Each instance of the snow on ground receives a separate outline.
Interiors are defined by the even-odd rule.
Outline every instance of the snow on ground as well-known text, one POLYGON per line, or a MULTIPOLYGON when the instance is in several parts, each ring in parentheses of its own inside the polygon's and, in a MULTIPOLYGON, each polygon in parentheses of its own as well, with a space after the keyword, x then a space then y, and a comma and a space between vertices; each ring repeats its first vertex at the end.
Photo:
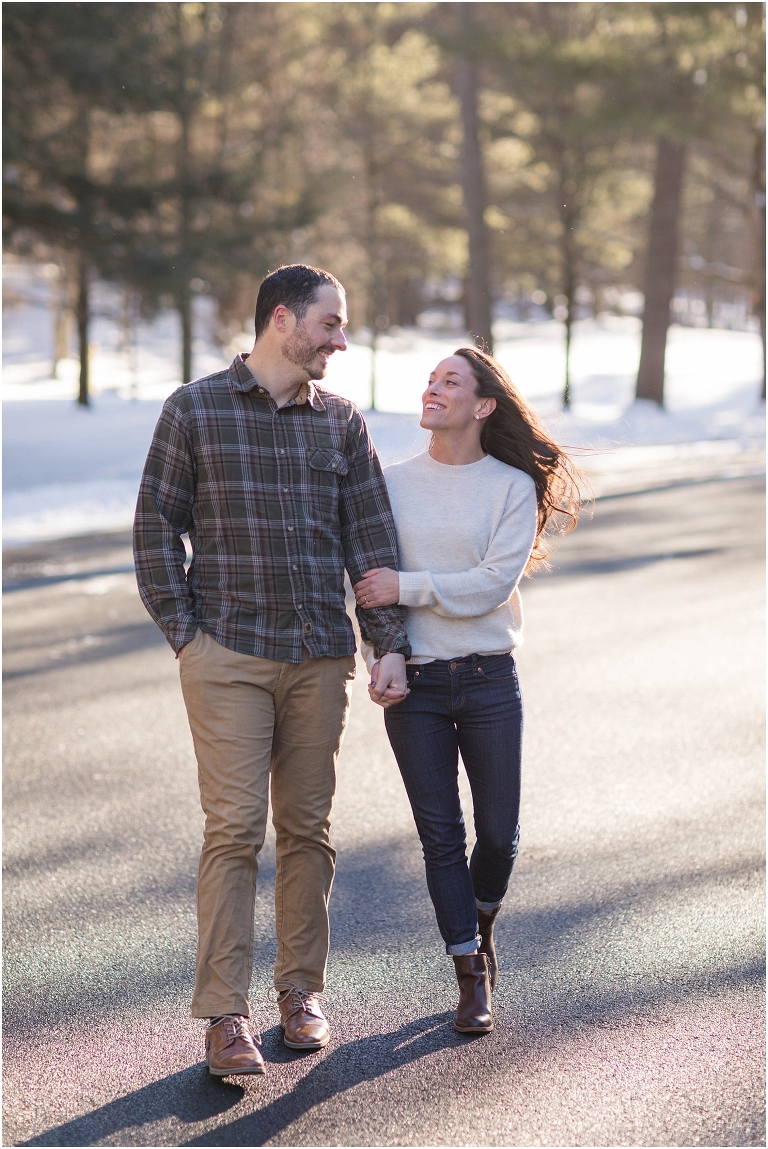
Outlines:
MULTIPOLYGON (((4 546, 124 527, 130 524, 143 462, 162 402, 178 385, 178 318, 168 311, 141 325, 134 350, 124 345, 120 295, 107 287, 99 289, 93 333, 93 406, 84 410, 75 405, 78 366, 75 357, 61 361, 58 379, 51 379, 52 321, 48 303, 52 284, 39 270, 16 264, 7 269, 8 300, 4 312, 4 546)), ((580 462, 591 471, 596 495, 686 479, 760 472, 764 464, 764 405, 759 402, 760 342, 755 333, 675 327, 670 331, 666 410, 632 399, 639 351, 639 322, 632 318, 605 317, 576 323, 572 354, 573 404, 569 413, 560 411, 564 358, 562 325, 554 321, 524 324, 501 321, 496 326, 497 356, 560 441, 579 450, 580 462)), ((384 463, 415 453, 427 438, 418 425, 419 400, 431 368, 464 340, 459 336, 413 330, 383 337, 376 358, 376 410, 365 415, 384 463)), ((368 409, 371 396, 371 349, 362 343, 351 342, 347 352, 333 356, 325 385, 368 409)), ((251 344, 245 334, 222 351, 211 336, 212 305, 198 298, 194 370, 198 376, 220 368, 251 344)))

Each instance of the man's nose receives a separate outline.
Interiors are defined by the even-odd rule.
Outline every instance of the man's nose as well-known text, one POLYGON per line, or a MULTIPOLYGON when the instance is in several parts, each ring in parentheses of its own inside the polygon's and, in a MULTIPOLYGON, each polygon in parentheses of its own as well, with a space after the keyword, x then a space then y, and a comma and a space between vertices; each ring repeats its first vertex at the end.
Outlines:
POLYGON ((347 341, 344 332, 340 330, 332 339, 332 345, 336 351, 345 351, 347 348, 347 341))

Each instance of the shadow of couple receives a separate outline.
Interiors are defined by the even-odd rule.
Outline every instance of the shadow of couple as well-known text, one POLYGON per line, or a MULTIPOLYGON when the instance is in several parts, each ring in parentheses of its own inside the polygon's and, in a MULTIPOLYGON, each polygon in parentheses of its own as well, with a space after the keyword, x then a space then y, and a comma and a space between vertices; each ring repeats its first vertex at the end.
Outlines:
MULTIPOLYGON (((289 1092, 274 1098, 262 1108, 251 1108, 227 1124, 218 1124, 187 1141, 179 1141, 175 1144, 220 1146, 264 1144, 315 1107, 356 1086, 412 1063, 429 1054, 478 1040, 474 1037, 454 1032, 452 1011, 410 1021, 394 1031, 362 1037, 316 1054, 295 1054, 284 1046, 279 1025, 263 1033, 263 1045, 268 1075, 274 1065, 319 1058, 289 1092)), ((84 1146, 104 1141, 124 1131, 173 1117, 186 1124, 208 1122, 227 1113, 248 1097, 257 1100, 260 1078, 248 1078, 250 1089, 238 1083, 236 1078, 217 1079, 210 1076, 204 1065, 198 1064, 153 1083, 67 1123, 55 1127, 22 1144, 84 1146)))

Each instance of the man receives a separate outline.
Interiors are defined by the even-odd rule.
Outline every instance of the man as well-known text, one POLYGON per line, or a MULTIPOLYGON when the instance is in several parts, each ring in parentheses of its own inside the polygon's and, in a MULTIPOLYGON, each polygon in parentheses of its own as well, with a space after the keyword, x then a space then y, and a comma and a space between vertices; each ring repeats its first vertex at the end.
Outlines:
MULTIPOLYGON (((343 287, 327 271, 293 264, 274 271, 261 284, 256 307, 254 348, 224 370, 181 387, 166 402, 154 435, 140 489, 133 535, 137 575, 142 600, 179 657, 181 684, 195 746, 205 827, 197 890, 199 937, 192 1014, 207 1019, 206 1059, 212 1075, 264 1072, 264 1061, 248 1026, 257 858, 265 837, 270 777, 276 844, 276 923, 278 947, 274 976, 285 1044, 300 1051, 323 1048, 330 1036, 317 996, 324 989, 329 940, 327 909, 336 860, 329 836, 336 761, 346 721, 355 650, 353 630, 345 610, 344 567, 355 584, 370 567, 397 567, 396 535, 381 469, 362 417, 353 404, 314 384, 325 376, 330 355, 345 348, 346 303, 343 287), (184 531, 192 544, 192 562, 185 576, 184 531)), ((405 658, 410 655, 400 607, 357 612, 362 633, 381 656, 376 699, 385 705, 406 693, 405 658)))

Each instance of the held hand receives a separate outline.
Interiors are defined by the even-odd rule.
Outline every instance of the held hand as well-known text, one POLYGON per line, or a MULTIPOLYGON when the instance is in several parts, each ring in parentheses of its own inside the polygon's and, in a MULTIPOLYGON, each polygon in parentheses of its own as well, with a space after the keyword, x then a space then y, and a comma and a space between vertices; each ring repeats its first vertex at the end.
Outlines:
POLYGON ((396 604, 399 600, 399 576, 398 572, 389 568, 373 568, 365 573, 360 581, 353 588, 358 605, 364 609, 368 609, 396 604))
POLYGON ((382 656, 381 660, 374 665, 369 686, 369 697, 384 709, 403 701, 409 692, 407 685, 404 655, 389 653, 382 656))

